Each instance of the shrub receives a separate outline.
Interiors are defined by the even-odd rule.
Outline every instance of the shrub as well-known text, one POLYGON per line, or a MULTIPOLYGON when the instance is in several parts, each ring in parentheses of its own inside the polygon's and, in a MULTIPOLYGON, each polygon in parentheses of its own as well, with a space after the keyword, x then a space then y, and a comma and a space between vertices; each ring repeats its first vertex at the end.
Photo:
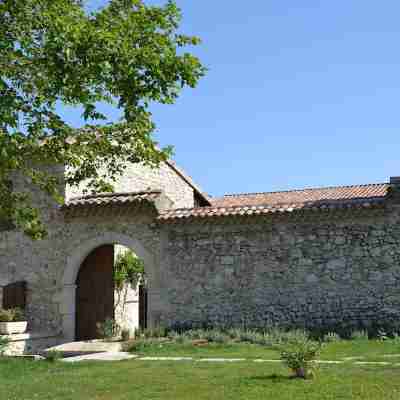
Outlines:
POLYGON ((266 333, 270 338, 270 339, 274 344, 278 344, 286 342, 287 334, 288 333, 278 327, 272 327, 267 330, 266 333))
POLYGON ((328 343, 331 342, 336 342, 341 341, 341 338, 337 333, 333 332, 329 332, 323 336, 323 341, 328 343))
POLYGON ((390 339, 390 337, 388 333, 382 329, 380 329, 377 333, 377 339, 381 341, 385 341, 390 339))
POLYGON ((368 332, 365 330, 356 330, 358 331, 353 331, 350 336, 350 339, 353 340, 368 340, 369 336, 368 337, 368 332))
POLYGON ((295 330, 289 331, 285 333, 282 335, 282 339, 283 343, 297 342, 308 341, 310 338, 309 334, 305 330, 297 329, 295 330))
POLYGON ((227 330, 227 334, 230 338, 230 339, 234 340, 239 341, 241 336, 242 330, 239 328, 232 328, 227 330))
POLYGON ((97 328, 97 331, 100 337, 104 339, 111 339, 115 337, 119 334, 120 328, 114 319, 108 318, 103 322, 99 322, 96 324, 97 328))
POLYGON ((393 339, 392 339, 396 344, 400 344, 400 335, 398 333, 394 332, 393 335, 393 339))
POLYGON ((208 340, 207 336, 209 331, 208 331, 201 329, 191 329, 181 334, 182 335, 188 340, 197 340, 206 339, 208 340))
POLYGON ((3 355, 7 348, 10 342, 8 338, 0 336, 0 355, 3 355))
POLYGON ((25 313, 23 309, 19 308, 12 308, 8 309, 0 309, 0 322, 17 322, 26 320, 25 313))
MULTIPOLYGON (((210 342, 221 344, 223 344, 229 342, 230 339, 228 335, 227 335, 221 331, 217 330, 208 330, 210 331, 205 331, 205 335, 204 339, 208 340, 210 342)), ((198 339, 202 339, 204 338, 200 338, 198 339)))
POLYGON ((50 350, 45 353, 45 358, 47 361, 54 362, 62 358, 63 358, 63 353, 57 350, 50 350))
POLYGON ((134 341, 134 342, 128 349, 129 352, 141 352, 148 348, 151 348, 155 346, 162 347, 164 343, 159 343, 161 342, 155 340, 147 339, 141 338, 143 339, 138 339, 134 341))
POLYGON ((258 338, 259 338, 259 333, 256 332, 256 331, 248 329, 244 330, 242 330, 239 334, 239 341, 242 342, 252 343, 256 343, 258 338))
POLYGON ((316 368, 315 359, 320 354, 321 344, 317 342, 308 339, 300 338, 287 343, 281 353, 281 359, 286 366, 291 369, 296 377, 306 379, 314 377, 316 368))
POLYGON ((154 328, 149 328, 141 329, 139 328, 135 329, 135 338, 164 338, 168 336, 168 332, 166 328, 161 326, 154 328))

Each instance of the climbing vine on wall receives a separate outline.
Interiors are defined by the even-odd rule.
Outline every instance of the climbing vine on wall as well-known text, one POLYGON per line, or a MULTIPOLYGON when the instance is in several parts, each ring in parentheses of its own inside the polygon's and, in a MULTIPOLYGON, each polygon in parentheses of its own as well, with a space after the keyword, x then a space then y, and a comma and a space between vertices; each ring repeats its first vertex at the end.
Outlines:
POLYGON ((121 290, 126 284, 130 284, 135 289, 139 283, 143 283, 145 278, 144 265, 143 261, 139 258, 131 251, 127 251, 122 253, 118 254, 114 267, 114 279, 115 285, 118 290, 121 290))

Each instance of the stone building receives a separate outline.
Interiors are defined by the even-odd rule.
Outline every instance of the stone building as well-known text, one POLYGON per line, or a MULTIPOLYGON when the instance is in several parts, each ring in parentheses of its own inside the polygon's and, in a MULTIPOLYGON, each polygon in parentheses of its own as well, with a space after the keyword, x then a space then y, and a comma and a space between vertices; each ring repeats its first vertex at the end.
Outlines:
MULTIPOLYGON (((0 286, 5 287, 21 281, 26 282, 26 308, 29 320, 28 333, 13 337, 15 351, 33 351, 51 344, 94 338, 96 334, 95 325, 108 317, 114 317, 132 329, 138 326, 141 312, 141 326, 233 326, 262 327, 275 325, 328 330, 366 328, 377 326, 396 327, 400 311, 400 193, 400 179, 392 178, 389 183, 297 190, 282 192, 229 195, 221 198, 210 198, 180 169, 170 161, 153 170, 141 165, 130 165, 117 183, 115 193, 82 197, 82 189, 65 188, 66 204, 61 208, 37 191, 32 193, 48 227, 48 239, 36 242, 9 228, 0 232, 0 286), (122 305, 117 306, 112 271, 117 246, 129 248, 144 261, 147 280, 146 296, 138 297, 136 288, 131 288, 122 305)), ((15 190, 30 190, 29 182, 21 178, 14 183, 15 190)), ((55 172, 63 175, 63 167, 55 172)))

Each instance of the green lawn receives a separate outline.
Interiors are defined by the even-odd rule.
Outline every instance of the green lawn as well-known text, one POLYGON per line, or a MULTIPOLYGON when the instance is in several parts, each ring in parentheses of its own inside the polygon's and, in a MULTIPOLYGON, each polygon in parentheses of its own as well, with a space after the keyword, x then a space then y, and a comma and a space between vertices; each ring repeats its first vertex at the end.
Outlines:
MULTIPOLYGON (((205 346, 180 345, 172 343, 164 343, 146 348, 136 353, 148 356, 185 356, 198 358, 215 357, 238 358, 255 359, 259 358, 268 359, 279 359, 279 347, 267 347, 258 345, 238 343, 239 344, 210 344, 205 346)), ((342 360, 349 357, 362 357, 361 361, 392 361, 397 362, 397 357, 392 357, 386 358, 382 355, 399 355, 398 360, 400 364, 400 343, 391 340, 385 341, 371 340, 343 341, 331 343, 323 345, 321 356, 321 360, 342 360)))
MULTIPOLYGON (((225 399, 323 400, 327 399, 394 400, 400 399, 400 366, 370 366, 356 365, 351 362, 339 365, 320 365, 317 377, 313 380, 292 379, 288 370, 279 363, 255 363, 250 359, 261 358, 277 359, 279 355, 277 350, 247 344, 213 345, 202 347, 174 345, 153 346, 142 354, 156 356, 191 356, 196 358, 215 357, 244 358, 249 360, 235 363, 218 363, 187 361, 174 362, 168 361, 149 361, 133 360, 118 362, 89 362, 69 364, 58 361, 54 363, 43 361, 38 362, 12 359, 0 359, 0 400, 7 400, 131 400, 138 399, 142 400, 225 399)), ((348 357, 364 357, 363 361, 373 360, 400 363, 400 357, 386 358, 382 355, 400 354, 400 345, 394 341, 342 341, 337 343, 332 343, 325 346, 321 358, 326 359, 339 360, 348 357)))
POLYGON ((198 399, 232 399, 321 400, 329 399, 398 400, 400 396, 400 368, 364 367, 347 365, 339 366, 322 366, 316 379, 307 381, 289 378, 287 370, 279 364, 259 364, 252 362, 246 362, 231 364, 217 364, 186 362, 160 362, 128 361, 110 363, 98 362, 91 362, 72 364, 8 360, 0 362, 0 399, 5 400, 30 400, 34 399, 47 400, 108 400, 161 399, 165 400, 198 399))

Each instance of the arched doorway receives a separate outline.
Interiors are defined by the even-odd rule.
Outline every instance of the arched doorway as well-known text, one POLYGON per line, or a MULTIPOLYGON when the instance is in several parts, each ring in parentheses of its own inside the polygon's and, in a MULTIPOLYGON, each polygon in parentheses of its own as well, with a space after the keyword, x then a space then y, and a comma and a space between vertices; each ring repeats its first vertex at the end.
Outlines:
POLYGON ((159 295, 161 279, 160 281, 159 258, 157 252, 150 252, 143 246, 142 241, 136 239, 135 237, 113 232, 107 231, 102 234, 85 240, 81 238, 76 238, 75 242, 70 245, 71 251, 66 260, 66 266, 62 280, 63 287, 60 296, 60 312, 62 320, 62 326, 63 342, 71 342, 76 340, 76 305, 77 283, 79 273, 82 265, 86 259, 93 251, 102 246, 107 245, 120 244, 134 251, 136 255, 144 261, 148 285, 147 292, 147 323, 149 327, 157 326, 164 303, 159 295))
POLYGON ((92 251, 84 260, 79 271, 76 283, 76 327, 75 338, 79 341, 99 338, 98 325, 103 323, 108 319, 114 319, 114 282, 113 277, 114 255, 114 245, 103 245, 92 251))

